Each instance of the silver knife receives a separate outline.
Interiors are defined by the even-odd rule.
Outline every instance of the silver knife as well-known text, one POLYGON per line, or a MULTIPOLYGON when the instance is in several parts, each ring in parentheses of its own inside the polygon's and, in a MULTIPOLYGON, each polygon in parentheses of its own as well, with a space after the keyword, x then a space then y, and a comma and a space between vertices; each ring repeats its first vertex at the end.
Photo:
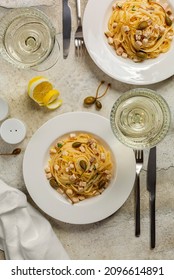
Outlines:
POLYGON ((71 10, 68 4, 68 0, 63 0, 63 31, 63 55, 64 59, 67 58, 67 57, 69 53, 70 42, 71 36, 71 10))
POLYGON ((154 147, 150 149, 148 161, 147 172, 147 189, 149 192, 150 211, 150 244, 152 249, 155 248, 156 239, 156 235, 155 212, 156 192, 156 147, 154 147))

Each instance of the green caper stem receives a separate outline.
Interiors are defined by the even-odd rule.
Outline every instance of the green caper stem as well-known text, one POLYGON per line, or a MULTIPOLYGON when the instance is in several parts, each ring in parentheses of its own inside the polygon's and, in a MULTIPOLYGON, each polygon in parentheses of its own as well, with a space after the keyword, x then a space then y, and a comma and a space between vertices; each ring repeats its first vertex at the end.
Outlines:
POLYGON ((100 99, 101 98, 106 94, 108 90, 111 85, 109 82, 108 84, 104 92, 102 92, 104 93, 99 96, 99 90, 101 86, 104 82, 105 81, 101 81, 101 82, 97 89, 96 94, 96 99, 100 99))
POLYGON ((96 93, 96 100, 98 98, 99 90, 102 84, 104 84, 104 81, 101 81, 97 88, 96 93))

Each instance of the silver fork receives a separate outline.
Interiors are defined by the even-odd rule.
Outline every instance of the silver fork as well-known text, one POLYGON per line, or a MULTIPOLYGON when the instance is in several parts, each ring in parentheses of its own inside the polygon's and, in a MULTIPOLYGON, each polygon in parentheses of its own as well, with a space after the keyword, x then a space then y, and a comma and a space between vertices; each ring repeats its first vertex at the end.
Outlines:
POLYGON ((75 49, 77 56, 82 56, 84 51, 85 46, 84 42, 83 33, 82 25, 81 14, 81 4, 80 0, 76 0, 77 12, 77 23, 78 25, 77 29, 75 33, 75 39, 74 41, 75 45, 75 49))
POLYGON ((136 150, 134 151, 135 153, 136 167, 136 171, 135 186, 134 184, 135 190, 135 236, 140 236, 140 172, 142 168, 143 164, 143 150, 136 150))

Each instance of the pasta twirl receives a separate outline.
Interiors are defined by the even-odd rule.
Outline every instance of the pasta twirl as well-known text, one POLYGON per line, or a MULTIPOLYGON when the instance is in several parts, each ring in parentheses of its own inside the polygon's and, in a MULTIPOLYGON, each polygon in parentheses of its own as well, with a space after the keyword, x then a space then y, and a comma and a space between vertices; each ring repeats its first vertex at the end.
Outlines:
POLYGON ((108 43, 114 47, 116 54, 125 58, 129 58, 136 62, 142 61, 146 59, 158 57, 160 53, 164 53, 168 51, 171 45, 174 33, 173 22, 173 18, 172 11, 167 3, 162 3, 158 0, 140 0, 128 0, 124 1, 117 2, 113 6, 113 10, 108 22, 108 29, 105 33, 108 39, 108 43))
POLYGON ((113 165, 110 152, 96 139, 92 135, 84 133, 77 134, 73 133, 66 137, 61 140, 57 141, 56 145, 50 149, 50 157, 47 168, 45 169, 47 178, 50 180, 50 185, 62 194, 64 194, 70 199, 72 203, 75 203, 85 199, 102 193, 108 185, 112 177, 113 169, 113 165))

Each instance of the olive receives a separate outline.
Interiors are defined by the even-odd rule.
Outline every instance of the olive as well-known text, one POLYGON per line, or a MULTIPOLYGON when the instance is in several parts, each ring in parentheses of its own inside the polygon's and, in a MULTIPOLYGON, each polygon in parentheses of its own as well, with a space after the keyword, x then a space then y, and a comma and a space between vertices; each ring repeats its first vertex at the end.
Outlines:
POLYGON ((85 161, 84 160, 80 160, 79 164, 82 169, 85 170, 87 169, 87 165, 85 161))
POLYGON ((84 104, 87 105, 91 105, 95 103, 96 99, 96 98, 92 96, 89 96, 84 99, 84 104))
POLYGON ((165 16, 165 21, 167 26, 171 26, 172 24, 172 20, 170 19, 171 18, 166 15, 165 16))
POLYGON ((140 22, 137 28, 138 30, 142 30, 146 28, 147 26, 148 28, 148 22, 147 21, 144 21, 140 22))
POLYGON ((76 148, 80 147, 82 143, 80 142, 74 142, 73 144, 72 142, 72 147, 75 148, 76 148))

